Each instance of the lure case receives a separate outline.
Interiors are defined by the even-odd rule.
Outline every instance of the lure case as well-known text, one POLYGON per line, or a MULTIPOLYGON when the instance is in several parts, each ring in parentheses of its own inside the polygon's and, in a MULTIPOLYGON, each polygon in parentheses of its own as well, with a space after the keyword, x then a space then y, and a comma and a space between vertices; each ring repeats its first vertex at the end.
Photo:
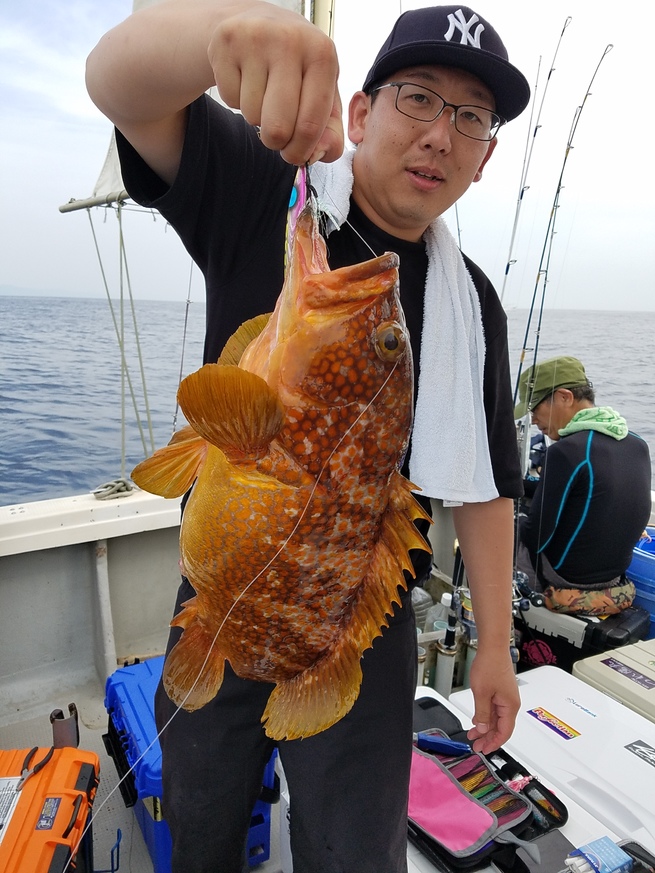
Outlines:
POLYGON ((568 818, 567 806, 502 748, 486 756, 473 752, 460 720, 455 714, 432 696, 415 699, 413 720, 417 745, 414 749, 410 782, 410 816, 408 828, 409 838, 441 873, 454 873, 486 867, 491 860, 502 873, 526 873, 528 868, 517 852, 518 845, 529 855, 534 855, 534 841, 565 824, 568 818), (430 737, 441 737, 451 741, 450 746, 462 744, 457 750, 460 754, 444 751, 444 744, 430 742, 430 737), (441 752, 435 754, 435 747, 441 746, 441 752))
MULTIPOLYGON (((20 790, 16 790, 29 749, 0 751, 0 870, 4 873, 61 873, 65 870, 80 873, 93 873, 92 833, 87 827, 99 779, 99 759, 95 753, 74 748, 55 748, 51 756, 40 770, 27 778, 20 790)), ((36 748, 31 763, 36 763, 48 757, 49 748, 36 748)))
MULTIPOLYGON (((432 860, 441 859, 441 870, 472 870, 503 854, 509 863, 503 869, 519 872, 527 869, 515 855, 517 845, 524 844, 521 836, 531 825, 533 817, 532 803, 519 792, 509 787, 498 775, 484 756, 474 752, 457 756, 425 751, 415 746, 412 753, 409 799, 409 838, 432 860)), ((437 730, 428 733, 445 735, 437 730)))

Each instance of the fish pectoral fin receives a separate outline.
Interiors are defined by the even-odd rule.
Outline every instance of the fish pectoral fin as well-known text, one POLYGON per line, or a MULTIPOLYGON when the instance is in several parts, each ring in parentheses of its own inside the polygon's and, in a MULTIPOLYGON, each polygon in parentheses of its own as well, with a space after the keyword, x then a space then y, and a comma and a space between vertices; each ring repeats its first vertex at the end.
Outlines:
POLYGON ((238 463, 241 458, 257 458, 265 454, 271 442, 279 432, 284 421, 284 409, 276 394, 261 377, 233 365, 208 364, 183 380, 178 391, 178 399, 184 415, 197 433, 224 452, 230 461, 238 463))
POLYGON ((197 477, 199 468, 206 457, 207 443, 188 425, 176 433, 166 447, 158 450, 149 458, 138 464, 132 472, 131 476, 134 482, 142 489, 167 498, 179 497, 187 491, 197 477))
POLYGON ((197 616, 196 597, 184 604, 184 609, 172 620, 171 625, 185 628, 182 636, 166 657, 163 673, 163 683, 165 691, 173 703, 187 711, 194 711, 202 707, 215 697, 223 681, 225 664, 225 658, 218 647, 216 632, 212 632, 197 616))
POLYGON ((261 333, 270 319, 272 313, 266 313, 255 317, 244 322, 227 341, 217 361, 218 365, 238 365, 245 348, 261 333))
POLYGON ((275 740, 296 739, 312 736, 332 726, 351 709, 358 696, 362 679, 360 653, 346 634, 338 640, 332 649, 315 664, 291 679, 277 684, 270 696, 262 718, 266 734, 275 740))

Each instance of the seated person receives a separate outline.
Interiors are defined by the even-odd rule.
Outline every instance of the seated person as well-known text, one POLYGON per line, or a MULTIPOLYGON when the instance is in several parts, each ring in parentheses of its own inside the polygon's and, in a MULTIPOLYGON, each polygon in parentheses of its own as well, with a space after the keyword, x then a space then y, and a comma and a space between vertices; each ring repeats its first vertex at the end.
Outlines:
POLYGON ((609 407, 596 407, 594 390, 580 361, 563 355, 535 365, 522 374, 519 385, 519 404, 514 408, 517 420, 530 411, 532 423, 552 441, 545 454, 541 474, 527 516, 521 519, 518 569, 526 572, 532 586, 543 593, 547 607, 556 611, 597 615, 617 613, 631 605, 636 593, 634 585, 626 579, 625 572, 632 559, 633 550, 649 519, 651 508, 651 468, 649 450, 645 440, 629 432, 625 419, 609 407))

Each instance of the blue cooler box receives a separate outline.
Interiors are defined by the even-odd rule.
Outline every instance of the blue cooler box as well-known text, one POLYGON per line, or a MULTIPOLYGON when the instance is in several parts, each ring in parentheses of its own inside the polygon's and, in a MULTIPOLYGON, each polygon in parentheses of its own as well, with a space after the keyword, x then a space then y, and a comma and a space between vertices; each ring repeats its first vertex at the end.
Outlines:
POLYGON ((650 526, 634 548, 632 561, 626 572, 626 577, 636 585, 637 593, 634 604, 646 609, 651 615, 650 629, 646 639, 655 639, 655 527, 650 526))
MULTIPOLYGON (((133 807, 153 863, 154 873, 170 873, 172 844, 169 829, 162 810, 161 753, 154 717, 154 696, 161 674, 164 660, 163 656, 118 669, 107 679, 105 693, 105 707, 109 715, 108 732, 103 737, 107 752, 113 759, 121 782, 119 787, 126 806, 133 807)), ((270 857, 270 803, 258 799, 253 810, 247 844, 248 863, 252 867, 264 862, 270 857)), ((276 797, 276 778, 274 766, 275 752, 265 770, 264 785, 269 797, 276 797)))

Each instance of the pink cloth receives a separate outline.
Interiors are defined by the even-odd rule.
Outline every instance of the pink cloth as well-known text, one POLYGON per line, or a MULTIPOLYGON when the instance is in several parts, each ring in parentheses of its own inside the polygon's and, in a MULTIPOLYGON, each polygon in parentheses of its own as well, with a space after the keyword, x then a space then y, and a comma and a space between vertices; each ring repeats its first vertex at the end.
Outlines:
POLYGON ((493 836, 497 822, 495 816, 478 801, 465 791, 448 773, 441 769, 434 759, 414 749, 412 755, 409 798, 409 818, 452 853, 468 853, 472 847, 480 848, 493 836))

